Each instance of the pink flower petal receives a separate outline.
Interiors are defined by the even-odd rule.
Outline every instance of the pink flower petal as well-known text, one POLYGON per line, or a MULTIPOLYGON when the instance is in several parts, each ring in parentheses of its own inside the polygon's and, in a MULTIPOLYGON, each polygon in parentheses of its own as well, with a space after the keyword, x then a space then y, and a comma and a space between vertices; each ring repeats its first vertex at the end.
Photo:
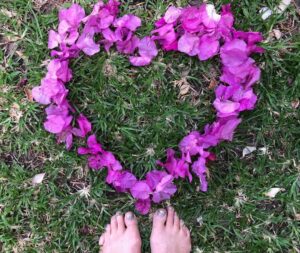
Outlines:
POLYGON ((149 198, 150 194, 152 193, 151 189, 147 183, 145 182, 147 181, 138 181, 130 190, 131 193, 134 198, 137 199, 145 200, 149 198))
POLYGON ((149 197, 148 199, 142 200, 140 199, 136 201, 135 206, 136 210, 140 213, 144 215, 148 214, 150 210, 151 206, 151 202, 149 197))

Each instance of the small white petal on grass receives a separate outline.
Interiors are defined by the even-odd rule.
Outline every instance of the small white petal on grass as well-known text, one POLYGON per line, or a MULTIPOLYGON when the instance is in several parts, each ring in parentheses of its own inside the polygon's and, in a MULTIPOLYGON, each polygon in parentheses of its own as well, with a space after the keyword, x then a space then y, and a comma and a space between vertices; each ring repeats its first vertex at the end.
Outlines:
POLYGON ((269 18, 272 14, 273 13, 271 9, 267 7, 264 7, 260 9, 259 13, 260 13, 263 20, 265 20, 269 18))
MULTIPOLYGON (((291 0, 282 0, 276 8, 275 7, 275 12, 279 14, 283 13, 289 6, 291 4, 291 0)), ((260 13, 263 20, 265 20, 269 18, 273 13, 273 11, 271 9, 267 7, 264 7, 260 9, 259 13, 260 13)))
POLYGON ((34 184, 34 185, 42 183, 43 180, 46 173, 42 173, 35 175, 32 179, 32 184, 34 184))
POLYGON ((242 158, 243 157, 244 157, 249 154, 250 154, 255 151, 256 151, 257 148, 252 146, 246 146, 243 150, 242 158))
POLYGON ((278 6, 277 8, 277 12, 280 13, 284 12, 288 7, 291 3, 291 0, 282 0, 278 6))
POLYGON ((197 219, 198 224, 201 226, 204 224, 203 219, 202 215, 201 217, 200 215, 197 219))
POLYGON ((260 152, 260 154, 265 155, 267 152, 267 148, 266 147, 263 147, 258 149, 260 152))
POLYGON ((274 197, 280 192, 286 190, 283 188, 272 188, 267 192, 266 191, 265 196, 272 198, 276 198, 274 197))

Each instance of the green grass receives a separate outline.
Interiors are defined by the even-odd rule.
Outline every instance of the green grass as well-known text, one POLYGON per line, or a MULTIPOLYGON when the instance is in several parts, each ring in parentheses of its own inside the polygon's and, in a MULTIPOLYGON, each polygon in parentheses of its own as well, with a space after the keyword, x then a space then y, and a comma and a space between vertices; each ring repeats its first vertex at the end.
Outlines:
MULTIPOLYGON (((300 96, 300 51, 299 16, 293 5, 283 15, 274 15, 264 23, 257 12, 264 6, 275 7, 276 1, 241 0, 234 3, 233 8, 236 18, 236 27, 247 30, 261 31, 267 39, 273 28, 282 31, 282 38, 278 40, 273 38, 264 44, 266 54, 255 57, 263 71, 261 81, 255 88, 259 96, 257 110, 243 114, 243 123, 239 126, 233 143, 223 143, 213 150, 218 156, 217 161, 210 164, 210 185, 208 193, 196 192, 197 183, 178 182, 179 193, 170 201, 192 231, 194 252, 258 252, 299 252, 300 244, 299 214, 300 210, 299 178, 300 168, 300 107, 293 106, 300 96), (256 152, 242 159, 242 151, 245 146, 267 147, 267 154, 256 152), (273 199, 266 197, 264 193, 273 187, 285 188, 273 199)), ((49 3, 40 8, 37 1, 1 0, 0 9, 11 11, 15 16, 10 18, 1 11, 0 16, 1 29, 0 74, 0 251, 5 252, 98 252, 97 240, 110 216, 118 210, 124 211, 133 210, 133 201, 127 194, 117 194, 104 183, 105 173, 88 171, 84 157, 77 156, 75 151, 67 152, 62 145, 56 145, 54 137, 44 131, 42 125, 44 117, 43 108, 27 99, 24 91, 38 85, 45 72, 45 67, 41 64, 50 57, 47 48, 47 31, 57 26, 57 8, 49 3), (31 179, 34 175, 43 172, 47 175, 41 185, 32 186, 31 179), (16 121, 12 116, 12 105, 18 103, 21 117, 16 121), (90 188, 89 196, 80 196, 80 189, 90 188), (24 87, 20 81, 24 79, 29 81, 24 87)), ((201 130, 206 123, 213 121, 214 113, 212 106, 213 91, 208 89, 210 79, 219 76, 219 61, 202 62, 176 53, 160 53, 151 66, 138 69, 130 66, 127 58, 112 51, 110 54, 102 53, 89 58, 83 55, 71 64, 75 76, 70 85, 70 98, 77 112, 83 112, 89 116, 102 143, 116 154, 125 166, 141 176, 154 167, 156 160, 164 157, 165 147, 175 147, 185 134, 194 129, 201 130), (172 82, 181 80, 185 74, 194 91, 183 100, 178 98, 179 90, 172 82)), ((172 1, 146 0, 137 4, 127 0, 122 7, 122 13, 132 12, 142 17, 144 26, 138 31, 141 36, 147 34, 153 27, 153 19, 158 18, 172 1)), ((147 216, 138 216, 141 226, 144 252, 149 252, 149 236, 152 220, 147 216)), ((92 1, 80 1, 90 10, 92 1)), ((217 6, 230 1, 215 1, 217 6)), ((183 6, 188 2, 176 1, 183 6)), ((76 141, 75 148, 81 144, 76 141)))

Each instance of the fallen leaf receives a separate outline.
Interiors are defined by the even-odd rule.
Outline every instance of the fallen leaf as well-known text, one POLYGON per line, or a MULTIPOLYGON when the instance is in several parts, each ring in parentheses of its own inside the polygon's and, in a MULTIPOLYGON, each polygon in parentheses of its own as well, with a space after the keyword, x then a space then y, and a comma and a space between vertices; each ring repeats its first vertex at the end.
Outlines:
POLYGON ((180 94, 179 92, 180 96, 184 96, 184 95, 188 94, 188 93, 190 89, 190 85, 186 84, 185 84, 181 86, 180 89, 180 94))
POLYGON ((17 103, 13 103, 9 111, 10 118, 11 118, 13 122, 17 123, 19 122, 21 117, 23 116, 23 112, 20 110, 20 106, 17 103))
POLYGON ((32 179, 32 184, 34 184, 34 185, 42 183, 43 180, 46 173, 42 173, 35 175, 32 179))
POLYGON ((283 188, 272 188, 267 192, 266 191, 265 196, 272 198, 276 198, 274 197, 280 192, 286 190, 283 188))
POLYGON ((212 90, 213 89, 217 86, 218 82, 216 79, 212 79, 210 82, 209 87, 208 85, 208 89, 212 90))
POLYGON ((189 83, 188 82, 185 76, 184 78, 183 78, 179 80, 177 80, 173 82, 175 87, 179 87, 179 98, 183 98, 184 99, 190 92, 190 90, 193 90, 189 83))
POLYGON ((276 39, 279 40, 282 36, 282 35, 281 31, 277 29, 273 29, 273 33, 276 39))
POLYGON ((24 87, 24 91, 27 99, 31 102, 33 102, 33 98, 31 89, 25 88, 24 87))
POLYGON ((243 157, 244 157, 249 154, 250 154, 255 151, 256 151, 257 148, 252 146, 246 146, 243 150, 242 158, 243 157))
POLYGON ((265 147, 260 148, 258 149, 262 155, 265 155, 267 152, 267 148, 265 147))
POLYGON ((4 9, 0 9, 0 11, 1 13, 9 18, 11 18, 17 16, 17 13, 11 10, 4 9))
POLYGON ((299 107, 300 103, 300 101, 299 100, 295 100, 291 102, 291 105, 293 109, 297 109, 299 107))

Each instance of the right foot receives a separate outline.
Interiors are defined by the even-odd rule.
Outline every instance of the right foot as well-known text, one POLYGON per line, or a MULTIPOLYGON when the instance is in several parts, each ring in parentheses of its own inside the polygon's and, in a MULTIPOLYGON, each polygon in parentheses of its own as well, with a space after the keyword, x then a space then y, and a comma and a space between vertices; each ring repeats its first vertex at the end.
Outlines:
POLYGON ((134 214, 128 211, 125 216, 120 213, 118 213, 111 218, 111 222, 106 226, 106 230, 99 239, 99 243, 101 247, 100 253, 141 253, 141 240, 138 227, 137 220, 134 214))
POLYGON ((190 232, 184 224, 182 220, 180 220, 177 214, 172 207, 169 207, 167 212, 163 209, 159 209, 155 214, 153 220, 153 227, 151 237, 151 252, 154 253, 191 253, 191 243, 190 232))

